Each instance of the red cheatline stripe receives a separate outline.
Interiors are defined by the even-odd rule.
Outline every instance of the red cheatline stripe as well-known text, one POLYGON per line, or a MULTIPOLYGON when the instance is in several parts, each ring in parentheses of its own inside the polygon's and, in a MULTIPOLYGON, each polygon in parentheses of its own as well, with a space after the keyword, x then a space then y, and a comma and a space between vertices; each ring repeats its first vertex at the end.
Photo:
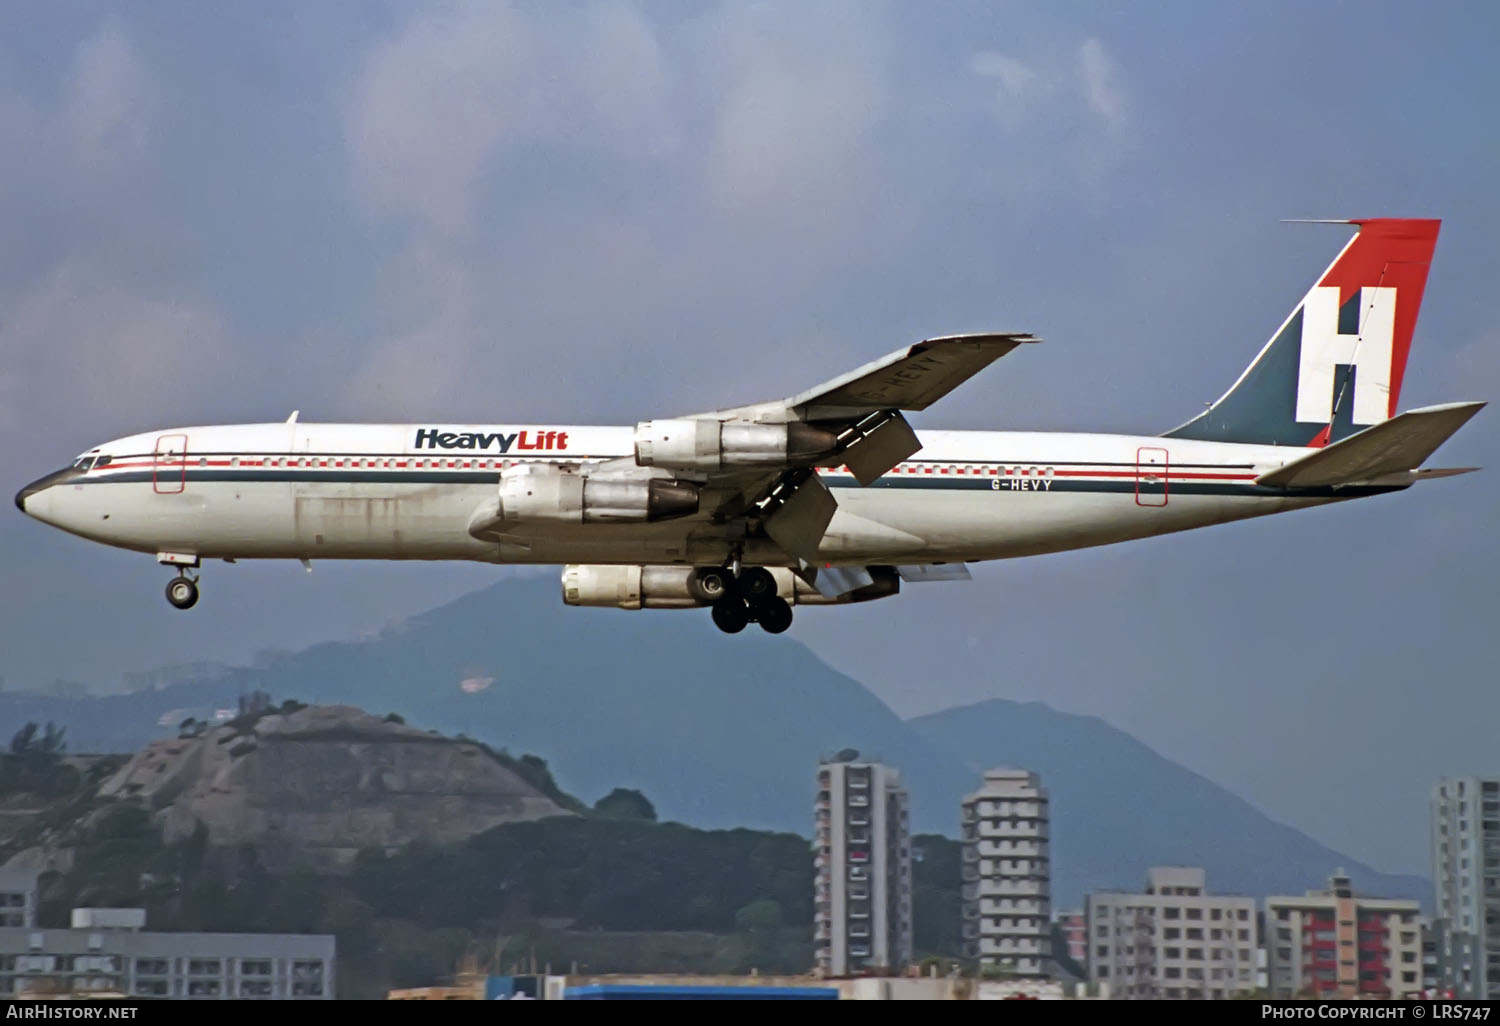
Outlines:
MULTIPOLYGON (((1165 476, 1171 480, 1192 480, 1196 479, 1219 480, 1254 480, 1258 475, 1253 473, 1245 474, 1221 474, 1194 472, 1169 472, 1165 476)), ((1055 470, 1055 476, 1088 477, 1106 477, 1133 478, 1137 476, 1137 471, 1055 470)), ((1151 476, 1164 476, 1154 474, 1151 476)))

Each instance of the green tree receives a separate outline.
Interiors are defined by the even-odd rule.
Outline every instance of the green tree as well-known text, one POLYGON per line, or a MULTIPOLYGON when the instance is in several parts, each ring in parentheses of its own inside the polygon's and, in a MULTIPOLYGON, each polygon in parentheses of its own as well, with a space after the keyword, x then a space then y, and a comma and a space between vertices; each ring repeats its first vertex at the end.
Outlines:
POLYGON ((67 748, 64 739, 66 728, 57 726, 49 721, 43 730, 37 722, 29 722, 14 734, 10 746, 10 753, 21 756, 54 756, 63 754, 67 748), (41 737, 36 736, 41 732, 41 737))
POLYGON ((66 744, 63 739, 66 729, 65 727, 59 727, 49 721, 46 725, 43 738, 40 745, 40 755, 62 755, 66 750, 66 744))
POLYGON ((17 755, 27 755, 33 753, 35 746, 35 737, 40 728, 37 722, 28 722, 15 733, 10 744, 11 753, 17 755))
POLYGON ((604 816, 622 819, 635 819, 656 822, 657 815, 653 805, 639 790, 616 788, 595 803, 594 811, 604 816))
POLYGON ((734 916, 735 928, 740 931, 752 933, 776 931, 782 927, 784 918, 781 906, 777 901, 769 899, 760 899, 745 905, 738 909, 734 916))

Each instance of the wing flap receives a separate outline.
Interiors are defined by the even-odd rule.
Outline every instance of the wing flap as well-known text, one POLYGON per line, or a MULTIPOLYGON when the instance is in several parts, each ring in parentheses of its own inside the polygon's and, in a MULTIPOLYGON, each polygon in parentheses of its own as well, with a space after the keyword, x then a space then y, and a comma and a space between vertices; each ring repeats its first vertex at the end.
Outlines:
POLYGON ((1356 484, 1415 469, 1487 403, 1469 402, 1422 408, 1404 413, 1318 450, 1258 477, 1256 484, 1290 488, 1356 484))
POLYGON ((874 584, 874 578, 867 568, 860 567, 823 567, 815 570, 812 581, 814 588, 827 599, 836 599, 874 584))
POLYGON ((964 580, 971 580, 971 574, 966 563, 939 563, 937 564, 902 565, 895 568, 903 581, 909 583, 964 580))
POLYGON ((821 542, 837 509, 838 503, 816 474, 809 474, 764 523, 766 532, 780 547, 793 556, 806 561, 816 560, 821 542))
POLYGON ((895 413, 882 422, 842 454, 841 458, 861 486, 867 486, 921 449, 921 444, 912 428, 901 413, 895 413))

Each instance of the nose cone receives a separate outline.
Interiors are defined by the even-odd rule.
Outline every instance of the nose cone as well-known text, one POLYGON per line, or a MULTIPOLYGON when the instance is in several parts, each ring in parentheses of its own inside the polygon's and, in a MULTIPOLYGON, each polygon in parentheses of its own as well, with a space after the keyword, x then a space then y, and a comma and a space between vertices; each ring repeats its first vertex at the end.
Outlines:
POLYGON ((53 486, 81 475, 72 467, 46 475, 27 485, 16 494, 15 501, 17 508, 31 516, 38 517, 39 496, 53 486))

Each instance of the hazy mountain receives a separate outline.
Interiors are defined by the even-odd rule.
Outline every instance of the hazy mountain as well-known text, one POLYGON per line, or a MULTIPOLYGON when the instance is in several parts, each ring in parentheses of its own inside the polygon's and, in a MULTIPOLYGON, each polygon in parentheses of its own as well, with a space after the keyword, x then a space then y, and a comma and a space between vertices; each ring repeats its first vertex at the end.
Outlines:
MULTIPOLYGON (((917 794, 956 795, 972 782, 966 770, 939 754, 863 686, 823 664, 801 644, 755 632, 724 637, 702 615, 565 608, 554 578, 508 580, 416 618, 378 638, 318 646, 250 668, 132 695, 71 699, 0 693, 0 730, 32 720, 66 723, 71 750, 129 750, 168 734, 187 716, 209 717, 252 689, 319 704, 346 703, 379 714, 394 710, 421 727, 474 737, 515 753, 536 753, 553 764, 562 788, 591 802, 617 786, 643 789, 663 817, 709 828, 740 826, 809 832, 818 756, 851 747, 899 766, 917 794)), ((915 818, 918 830, 952 833, 958 821, 952 800, 923 802, 915 818)))
POLYGON ((1082 891, 1140 887, 1150 866, 1187 864, 1207 867, 1209 890, 1251 895, 1294 894, 1325 886, 1327 877, 1342 868, 1350 874, 1356 888, 1375 894, 1431 901, 1432 885, 1421 877, 1381 874, 1268 817, 1227 790, 1165 758, 1127 734, 1094 717, 1064 714, 1039 703, 1020 703, 996 699, 913 719, 910 724, 948 755, 965 762, 976 773, 993 766, 1009 765, 1037 771, 1049 793, 1052 813, 1052 847, 1055 863, 1069 868, 1068 882, 1082 891))
POLYGON ((259 688, 274 698, 355 705, 377 715, 397 711, 415 726, 474 737, 515 754, 534 753, 548 760, 561 787, 590 803, 618 786, 643 790, 663 818, 707 828, 741 826, 809 834, 817 758, 850 747, 898 767, 911 791, 915 830, 955 835, 960 798, 978 785, 978 768, 1007 762, 1038 770, 1052 790, 1055 820, 1054 871, 1059 900, 1075 903, 1088 887, 1135 887, 1147 864, 1204 864, 1214 887, 1247 893, 1301 892, 1342 865, 1373 891, 1426 898, 1427 884, 1412 878, 1384 877, 1267 818, 1240 799, 1097 720, 999 701, 905 723, 860 684, 828 667, 798 642, 753 632, 731 637, 714 631, 704 615, 565 608, 551 576, 506 580, 365 640, 324 644, 228 672, 216 668, 199 680, 120 696, 64 697, 0 693, 0 731, 13 731, 29 720, 66 724, 71 751, 129 751, 174 732, 181 719, 234 709, 239 697, 259 688))

